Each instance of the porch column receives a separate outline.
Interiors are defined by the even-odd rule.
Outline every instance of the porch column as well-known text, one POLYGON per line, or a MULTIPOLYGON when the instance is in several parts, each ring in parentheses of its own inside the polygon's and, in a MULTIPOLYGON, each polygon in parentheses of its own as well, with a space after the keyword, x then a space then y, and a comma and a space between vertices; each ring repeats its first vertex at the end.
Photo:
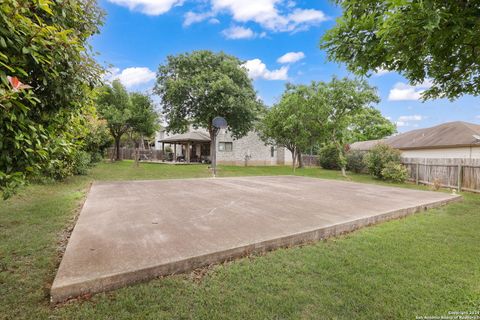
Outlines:
POLYGON ((177 154, 176 142, 175 144, 174 142, 174 149, 173 162, 176 162, 177 154))
POLYGON ((186 147, 186 162, 189 163, 190 163, 190 142, 187 142, 186 147))
POLYGON ((165 161, 165 153, 164 142, 162 142, 162 161, 165 161))

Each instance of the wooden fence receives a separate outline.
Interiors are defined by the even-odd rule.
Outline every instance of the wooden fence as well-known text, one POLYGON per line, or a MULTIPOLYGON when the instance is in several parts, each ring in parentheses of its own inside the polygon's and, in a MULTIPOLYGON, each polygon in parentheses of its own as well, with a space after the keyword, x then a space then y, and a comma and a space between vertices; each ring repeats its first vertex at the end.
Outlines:
POLYGON ((453 188, 460 190, 475 192, 480 192, 480 159, 434 159, 412 158, 402 158, 402 162, 407 168, 409 176, 409 180, 414 181, 418 184, 426 184, 430 185, 437 184, 444 187, 453 188))
POLYGON ((302 155, 302 159, 304 166, 320 166, 319 160, 317 155, 302 155))
MULTIPOLYGON (((159 161, 163 160, 163 155, 162 150, 148 149, 144 149, 142 150, 138 150, 139 152, 141 162, 142 161, 159 161)), ((129 160, 134 160, 135 158, 135 149, 133 148, 121 148, 120 151, 120 159, 124 160, 128 159, 129 160)), ((115 149, 113 148, 108 148, 108 155, 110 159, 113 157, 115 149)))

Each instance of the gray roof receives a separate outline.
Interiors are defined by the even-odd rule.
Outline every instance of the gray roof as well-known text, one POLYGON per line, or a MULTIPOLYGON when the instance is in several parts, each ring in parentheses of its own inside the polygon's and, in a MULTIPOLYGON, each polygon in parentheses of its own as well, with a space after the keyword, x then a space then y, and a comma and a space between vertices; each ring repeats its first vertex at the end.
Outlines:
POLYGON ((180 134, 165 138, 161 140, 159 140, 160 142, 169 143, 175 143, 196 142, 210 142, 211 140, 208 134, 203 132, 197 131, 193 131, 182 134, 180 134))
POLYGON ((382 142, 400 150, 415 149, 440 148, 460 147, 471 146, 480 146, 480 141, 475 138, 474 135, 480 136, 480 125, 459 121, 454 122, 450 122, 427 128, 414 130, 391 137, 381 141, 375 140, 353 143, 350 147, 355 150, 369 150, 378 143, 382 142))
POLYGON ((356 142, 350 145, 350 149, 353 150, 364 151, 368 151, 378 144, 386 141, 384 140, 386 139, 381 139, 377 140, 373 140, 356 142))

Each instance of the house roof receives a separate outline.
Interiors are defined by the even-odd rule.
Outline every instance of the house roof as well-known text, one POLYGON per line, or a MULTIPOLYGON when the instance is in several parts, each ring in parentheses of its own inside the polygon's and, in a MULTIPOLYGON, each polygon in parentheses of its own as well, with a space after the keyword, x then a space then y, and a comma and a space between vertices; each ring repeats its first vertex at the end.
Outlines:
POLYGON ((159 140, 159 142, 170 143, 175 143, 196 142, 210 142, 211 140, 208 134, 198 131, 192 131, 182 134, 180 134, 168 137, 161 140, 159 140))
POLYGON ((367 151, 371 149, 375 146, 380 143, 385 142, 385 139, 380 139, 378 140, 373 140, 356 142, 350 145, 350 149, 353 150, 363 151, 367 151))
POLYGON ((355 150, 368 150, 377 144, 381 142, 385 143, 397 149, 415 149, 438 148, 445 148, 471 146, 480 146, 480 141, 473 136, 475 135, 480 136, 480 125, 459 121, 454 122, 450 122, 427 128, 409 131, 386 139, 382 141, 374 140, 354 143, 350 147, 355 150))

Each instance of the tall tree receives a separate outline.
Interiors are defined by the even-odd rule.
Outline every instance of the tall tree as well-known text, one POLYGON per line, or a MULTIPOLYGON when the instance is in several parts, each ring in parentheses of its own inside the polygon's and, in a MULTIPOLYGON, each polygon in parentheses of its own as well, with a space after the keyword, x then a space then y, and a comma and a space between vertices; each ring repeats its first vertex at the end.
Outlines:
POLYGON ((153 102, 150 97, 146 94, 135 92, 130 94, 130 98, 132 106, 131 110, 132 116, 129 122, 132 133, 138 135, 139 141, 136 148, 136 156, 135 158, 137 166, 139 159, 139 148, 144 148, 144 141, 145 137, 151 137, 159 128, 159 117, 155 109, 153 102))
POLYGON ((337 148, 342 174, 346 176, 346 163, 345 148, 349 132, 349 127, 356 116, 373 103, 378 103, 380 100, 376 92, 376 89, 372 87, 364 80, 354 80, 346 78, 338 79, 334 77, 330 82, 325 84, 327 90, 322 90, 321 93, 325 102, 328 106, 329 114, 327 118, 327 137, 337 148))
POLYGON ((330 59, 346 63, 349 70, 359 75, 365 75, 372 71, 387 70, 399 72, 413 84, 418 84, 432 78, 432 86, 423 93, 423 99, 445 97, 454 99, 464 94, 478 95, 480 91, 480 6, 477 0, 448 0, 444 1, 432 0, 335 0, 342 8, 342 16, 338 18, 336 26, 324 35, 320 47, 327 50, 330 59))
MULTIPOLYGON (((189 125, 206 128, 213 142, 215 133, 211 121, 218 116, 224 117, 228 124, 228 131, 236 138, 242 137, 252 129, 261 105, 257 99, 255 91, 246 70, 239 59, 221 52, 215 53, 208 51, 193 51, 193 52, 167 57, 167 63, 159 67, 154 92, 160 96, 163 107, 163 112, 167 125, 167 130, 176 133, 186 132, 189 125)), ((214 156, 215 146, 211 143, 211 155, 214 156)))
POLYGON ((280 102, 272 107, 267 113, 260 126, 260 133, 263 140, 267 143, 287 148, 292 153, 292 165, 295 170, 297 162, 302 167, 301 156, 304 151, 316 141, 322 138, 324 125, 327 119, 326 107, 324 101, 320 99, 318 93, 319 87, 319 83, 313 83, 309 86, 287 84, 286 89, 281 98, 280 102))
POLYGON ((295 167, 296 159, 301 159, 301 153, 308 147, 314 144, 329 143, 335 145, 343 174, 345 175, 346 158, 344 149, 347 141, 351 134, 352 124, 356 116, 372 104, 379 101, 376 90, 368 85, 367 81, 334 78, 329 82, 313 82, 309 85, 288 85, 279 103, 271 108, 262 124, 262 136, 265 141, 279 145, 284 146, 292 152, 293 158, 293 166, 295 167))
POLYGON ((122 137, 131 127, 133 113, 132 112, 132 103, 129 94, 119 80, 114 80, 111 85, 107 85, 101 88, 97 102, 97 108, 101 117, 107 121, 107 125, 115 143, 115 159, 120 161, 120 142, 122 137))
POLYGON ((18 0, 16 1, 0 1, 0 172, 0 190, 5 197, 11 194, 17 186, 25 182, 29 177, 42 174, 52 169, 62 173, 61 177, 72 173, 68 170, 75 158, 75 151, 79 149, 82 120, 89 111, 86 106, 91 104, 90 88, 98 82, 101 74, 100 69, 91 56, 87 39, 98 31, 103 19, 103 14, 94 0, 38 1, 18 0))

